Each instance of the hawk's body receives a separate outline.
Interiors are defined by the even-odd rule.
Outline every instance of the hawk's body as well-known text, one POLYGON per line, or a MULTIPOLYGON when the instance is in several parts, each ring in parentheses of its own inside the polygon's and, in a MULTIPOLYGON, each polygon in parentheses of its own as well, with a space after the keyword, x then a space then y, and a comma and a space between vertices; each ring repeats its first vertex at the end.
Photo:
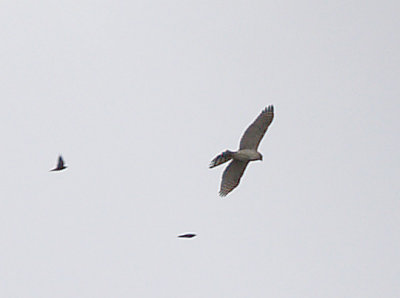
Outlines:
MULTIPOLYGON (((252 161, 259 160, 260 158, 260 153, 255 150, 249 149, 241 149, 240 151, 234 152, 233 157, 235 160, 246 161, 252 161)), ((261 158, 262 160, 262 155, 261 158)))
POLYGON ((256 119, 247 129, 243 135, 240 142, 239 150, 235 152, 227 150, 213 159, 210 164, 210 169, 231 160, 232 161, 226 168, 223 174, 222 179, 220 193, 219 191, 220 196, 225 196, 235 188, 237 187, 244 172, 249 162, 257 160, 262 160, 262 154, 257 151, 260 142, 272 121, 274 116, 273 106, 271 105, 264 109, 256 119))

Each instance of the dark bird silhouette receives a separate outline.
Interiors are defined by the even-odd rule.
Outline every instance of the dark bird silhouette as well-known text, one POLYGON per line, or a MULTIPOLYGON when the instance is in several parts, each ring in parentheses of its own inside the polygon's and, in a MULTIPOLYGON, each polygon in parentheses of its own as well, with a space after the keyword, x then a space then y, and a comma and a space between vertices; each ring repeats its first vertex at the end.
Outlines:
POLYGON ((190 234, 185 234, 177 236, 180 238, 192 238, 196 236, 196 234, 194 234, 188 233, 190 234))
POLYGON ((62 156, 60 155, 58 159, 58 162, 57 167, 49 171, 60 171, 67 168, 68 167, 64 165, 64 162, 62 156))

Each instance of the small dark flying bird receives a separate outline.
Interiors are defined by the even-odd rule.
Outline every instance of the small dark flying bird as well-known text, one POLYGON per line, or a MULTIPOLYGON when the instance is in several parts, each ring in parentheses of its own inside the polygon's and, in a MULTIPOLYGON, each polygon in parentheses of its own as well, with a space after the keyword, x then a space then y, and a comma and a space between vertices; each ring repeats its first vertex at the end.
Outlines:
POLYGON ((188 233, 190 234, 185 234, 177 236, 180 238, 192 238, 196 236, 196 234, 194 234, 188 233))
POLYGON ((57 167, 49 171, 60 171, 67 168, 68 167, 64 165, 64 162, 62 156, 60 155, 58 159, 58 162, 57 167))

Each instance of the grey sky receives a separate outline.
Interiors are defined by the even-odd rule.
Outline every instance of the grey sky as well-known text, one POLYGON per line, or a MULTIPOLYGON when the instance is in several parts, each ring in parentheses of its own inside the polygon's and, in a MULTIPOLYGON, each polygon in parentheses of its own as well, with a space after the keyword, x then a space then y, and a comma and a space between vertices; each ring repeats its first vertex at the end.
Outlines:
POLYGON ((220 1, 3 1, 0 5, 0 130, 2 138, 0 204, 0 297, 216 297, 400 297, 400 275, 399 98, 400 26, 398 1, 220 1), (242 132, 269 103, 275 105, 275 119, 260 146, 265 161, 250 164, 240 185, 225 200, 217 197, 223 168, 207 169, 210 160, 225 149, 236 150, 242 132), (69 169, 59 173, 48 173, 62 153, 69 169), (176 235, 194 231, 198 236, 192 239, 178 239, 176 235))

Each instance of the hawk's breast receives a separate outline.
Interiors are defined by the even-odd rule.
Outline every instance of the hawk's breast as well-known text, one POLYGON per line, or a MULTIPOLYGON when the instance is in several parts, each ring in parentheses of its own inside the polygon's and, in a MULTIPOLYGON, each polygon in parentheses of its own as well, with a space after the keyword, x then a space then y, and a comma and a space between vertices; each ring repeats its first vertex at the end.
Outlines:
POLYGON ((234 153, 234 159, 242 161, 249 161, 258 160, 260 159, 260 155, 259 154, 256 150, 247 149, 243 149, 234 153))

